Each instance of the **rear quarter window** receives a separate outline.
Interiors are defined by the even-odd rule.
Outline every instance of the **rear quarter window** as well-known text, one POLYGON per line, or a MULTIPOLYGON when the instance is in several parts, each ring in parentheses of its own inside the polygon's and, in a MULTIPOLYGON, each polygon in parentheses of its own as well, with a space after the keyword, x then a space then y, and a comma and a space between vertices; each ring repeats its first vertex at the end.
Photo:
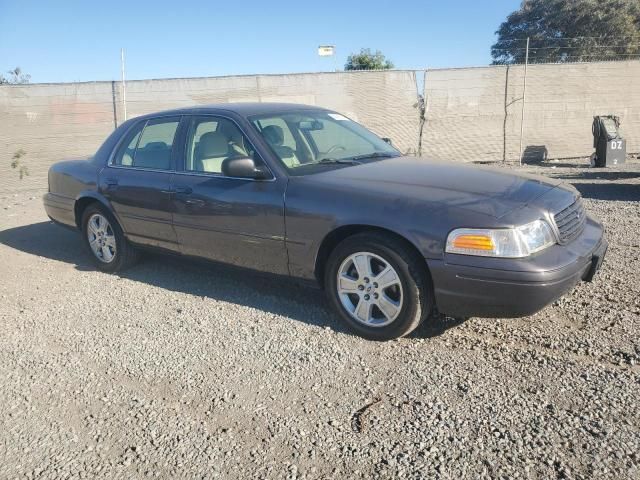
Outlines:
POLYGON ((179 118, 167 118, 165 119, 152 119, 137 125, 129 132, 116 153, 112 163, 117 166, 167 170, 171 169, 171 152, 180 120, 179 118))

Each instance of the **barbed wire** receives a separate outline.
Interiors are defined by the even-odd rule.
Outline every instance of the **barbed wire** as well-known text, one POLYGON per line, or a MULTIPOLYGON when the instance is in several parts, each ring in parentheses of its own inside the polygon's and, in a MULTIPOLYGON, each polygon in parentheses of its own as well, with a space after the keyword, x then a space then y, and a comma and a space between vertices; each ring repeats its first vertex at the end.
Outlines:
MULTIPOLYGON (((586 47, 582 46, 577 46, 573 47, 563 46, 538 47, 534 47, 530 46, 528 51, 535 50, 550 50, 565 49, 588 48, 623 48, 636 47, 640 48, 640 42, 639 44, 617 45, 590 45, 586 47)), ((528 49, 525 47, 499 48, 492 47, 492 50, 506 51, 521 50, 526 50, 528 49)))
POLYGON ((543 36, 539 36, 531 35, 533 36, 513 39, 498 39, 496 43, 505 42, 526 42, 527 38, 531 40, 574 40, 595 39, 606 40, 637 39, 637 36, 588 36, 566 37, 543 36))
POLYGON ((552 64, 598 62, 608 62, 640 59, 640 44, 637 37, 603 36, 598 37, 594 36, 556 37, 551 36, 541 37, 531 36, 528 43, 526 38, 499 40, 491 48, 492 54, 498 63, 511 64, 517 65, 526 63, 528 56, 528 64, 552 64), (631 43, 625 43, 625 39, 629 39, 631 43), (523 42, 518 44, 513 42, 523 42))
MULTIPOLYGON (((640 53, 636 54, 592 55, 567 55, 560 58, 554 58, 530 56, 528 60, 529 65, 538 65, 549 64, 553 65, 560 64, 596 63, 609 62, 633 61, 640 60, 640 53)), ((515 61, 509 62, 508 65, 524 65, 526 59, 518 59, 515 61)))

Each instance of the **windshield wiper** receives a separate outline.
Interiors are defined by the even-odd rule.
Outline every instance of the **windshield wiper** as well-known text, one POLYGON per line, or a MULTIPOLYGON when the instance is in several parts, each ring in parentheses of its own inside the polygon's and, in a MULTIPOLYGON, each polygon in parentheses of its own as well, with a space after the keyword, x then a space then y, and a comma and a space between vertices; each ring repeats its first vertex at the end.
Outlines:
POLYGON ((361 164, 361 162, 359 162, 357 158, 347 158, 343 159, 329 158, 324 158, 314 163, 323 164, 348 164, 352 165, 361 164))
POLYGON ((354 160, 356 161, 364 159, 375 158, 390 158, 399 156, 398 154, 378 152, 372 152, 372 153, 353 156, 352 157, 348 157, 349 160, 354 160))

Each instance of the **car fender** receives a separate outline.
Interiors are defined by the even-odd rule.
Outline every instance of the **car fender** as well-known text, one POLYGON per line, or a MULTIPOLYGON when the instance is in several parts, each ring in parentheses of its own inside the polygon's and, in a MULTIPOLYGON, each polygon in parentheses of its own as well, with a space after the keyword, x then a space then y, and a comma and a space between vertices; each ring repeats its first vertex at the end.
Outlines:
MULTIPOLYGON (((74 204, 74 211, 77 216, 77 205, 82 201, 88 199, 92 199, 98 202, 110 212, 116 219, 120 226, 122 226, 122 222, 118 215, 112 207, 110 201, 103 195, 99 191, 93 190, 83 190, 76 196, 74 204)), ((78 227, 81 228, 80 222, 80 218, 76 216, 78 227)))
POLYGON ((355 217, 351 218, 340 218, 319 242, 314 247, 317 251, 328 236, 339 230, 347 228, 366 229, 371 229, 389 232, 404 239, 420 252, 423 252, 419 236, 404 224, 400 223, 398 224, 380 221, 376 218, 366 217, 355 217))
MULTIPOLYGON (((388 233, 404 241, 413 248, 418 255, 423 257, 423 250, 421 250, 420 235, 413 234, 410 229, 402 228, 402 225, 397 225, 380 222, 374 218, 358 217, 342 218, 332 224, 321 238, 310 246, 310 255, 313 259, 313 274, 318 282, 322 283, 324 268, 323 264, 325 263, 331 251, 346 237, 365 231, 374 231, 388 233)), ((307 276, 311 277, 310 272, 305 272, 307 276)))

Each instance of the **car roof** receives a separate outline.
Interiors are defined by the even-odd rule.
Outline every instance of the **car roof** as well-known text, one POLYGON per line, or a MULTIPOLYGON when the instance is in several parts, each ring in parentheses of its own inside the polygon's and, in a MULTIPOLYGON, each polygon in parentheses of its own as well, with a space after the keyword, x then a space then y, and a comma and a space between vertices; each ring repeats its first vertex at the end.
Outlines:
POLYGON ((210 114, 228 112, 232 112, 245 117, 249 116, 309 110, 322 111, 327 111, 327 109, 320 107, 301 104, 289 103, 257 102, 238 102, 234 103, 224 103, 204 105, 161 111, 141 116, 136 118, 152 117, 172 115, 195 114, 210 114))

